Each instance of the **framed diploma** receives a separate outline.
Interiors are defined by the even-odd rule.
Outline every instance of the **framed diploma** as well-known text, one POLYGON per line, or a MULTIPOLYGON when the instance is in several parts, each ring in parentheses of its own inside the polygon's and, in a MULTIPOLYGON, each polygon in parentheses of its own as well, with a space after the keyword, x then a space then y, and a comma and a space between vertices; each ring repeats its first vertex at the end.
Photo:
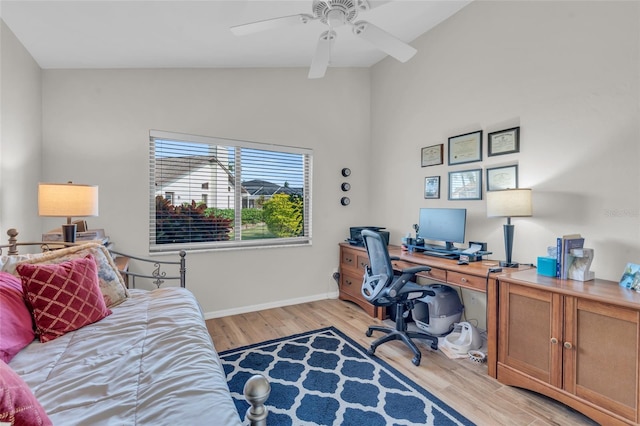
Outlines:
POLYGON ((514 128, 508 129, 490 133, 488 135, 488 156, 493 156, 514 153, 519 152, 519 136, 520 130, 519 126, 514 128))
POLYGON ((439 144, 422 148, 421 153, 421 166, 423 167, 443 164, 443 144, 439 144))
POLYGON ((440 199, 440 176, 425 177, 425 188, 424 199, 440 199))
POLYGON ((448 164, 450 165, 474 162, 482 160, 482 131, 477 131, 448 138, 448 164))
POLYGON ((511 165, 509 166, 491 168, 487 168, 486 174, 487 182, 487 191, 510 189, 518 188, 518 165, 511 165))
POLYGON ((473 170, 468 170, 452 172, 449 172, 449 200, 482 200, 482 169, 475 169, 473 170))

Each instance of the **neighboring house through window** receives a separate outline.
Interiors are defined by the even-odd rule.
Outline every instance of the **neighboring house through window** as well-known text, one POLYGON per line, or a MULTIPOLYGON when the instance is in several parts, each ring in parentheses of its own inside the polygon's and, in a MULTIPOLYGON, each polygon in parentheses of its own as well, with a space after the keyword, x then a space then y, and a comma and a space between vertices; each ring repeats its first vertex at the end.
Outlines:
POLYGON ((150 251, 170 251, 186 249, 210 249, 300 244, 311 244, 311 175, 312 153, 309 149, 157 131, 151 130, 150 135, 150 251))

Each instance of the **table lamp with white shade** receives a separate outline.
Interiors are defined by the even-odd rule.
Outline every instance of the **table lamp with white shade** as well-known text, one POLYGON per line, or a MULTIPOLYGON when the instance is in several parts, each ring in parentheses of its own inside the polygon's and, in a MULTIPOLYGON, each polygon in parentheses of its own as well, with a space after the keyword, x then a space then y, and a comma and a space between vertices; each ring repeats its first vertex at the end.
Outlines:
POLYGON ((62 217, 68 218, 66 224, 62 225, 63 237, 65 242, 75 242, 77 225, 70 222, 72 217, 98 216, 98 186, 90 185, 75 184, 69 182, 65 184, 53 183, 40 183, 38 189, 39 216, 62 217))
POLYGON ((532 204, 531 189, 504 189, 506 190, 487 191, 487 217, 507 217, 507 223, 503 225, 504 233, 506 261, 500 261, 500 266, 512 268, 518 267, 518 263, 512 261, 512 253, 514 233, 514 225, 511 224, 511 217, 528 217, 532 216, 532 204))

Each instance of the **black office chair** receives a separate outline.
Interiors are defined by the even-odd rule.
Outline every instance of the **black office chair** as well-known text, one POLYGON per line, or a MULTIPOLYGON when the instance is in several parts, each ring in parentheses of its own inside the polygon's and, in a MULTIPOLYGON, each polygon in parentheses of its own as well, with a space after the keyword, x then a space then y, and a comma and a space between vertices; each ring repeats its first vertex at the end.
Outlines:
POLYGON ((395 329, 386 327, 373 325, 368 328, 366 335, 371 338, 373 331, 380 331, 386 334, 373 342, 367 352, 369 355, 373 355, 377 347, 384 343, 395 340, 401 340, 414 352, 413 364, 419 366, 421 359, 421 352, 411 339, 416 338, 430 340, 432 349, 437 350, 438 337, 419 331, 408 331, 405 319, 414 305, 414 300, 428 295, 435 296, 435 292, 427 287, 415 284, 415 275, 419 272, 431 270, 429 266, 418 266, 404 269, 396 274, 393 269, 387 247, 380 234, 369 230, 363 230, 362 235, 369 258, 369 264, 366 268, 361 291, 366 300, 376 306, 391 306, 395 304, 395 329))

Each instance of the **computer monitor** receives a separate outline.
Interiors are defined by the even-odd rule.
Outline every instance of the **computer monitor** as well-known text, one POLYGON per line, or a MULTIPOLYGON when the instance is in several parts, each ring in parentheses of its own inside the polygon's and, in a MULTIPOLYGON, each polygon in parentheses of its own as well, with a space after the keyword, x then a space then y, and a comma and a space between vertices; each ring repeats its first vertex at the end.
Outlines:
POLYGON ((465 239, 466 217, 466 208, 422 208, 420 211, 418 237, 428 240, 445 242, 445 250, 454 250, 453 243, 464 243, 465 239))

